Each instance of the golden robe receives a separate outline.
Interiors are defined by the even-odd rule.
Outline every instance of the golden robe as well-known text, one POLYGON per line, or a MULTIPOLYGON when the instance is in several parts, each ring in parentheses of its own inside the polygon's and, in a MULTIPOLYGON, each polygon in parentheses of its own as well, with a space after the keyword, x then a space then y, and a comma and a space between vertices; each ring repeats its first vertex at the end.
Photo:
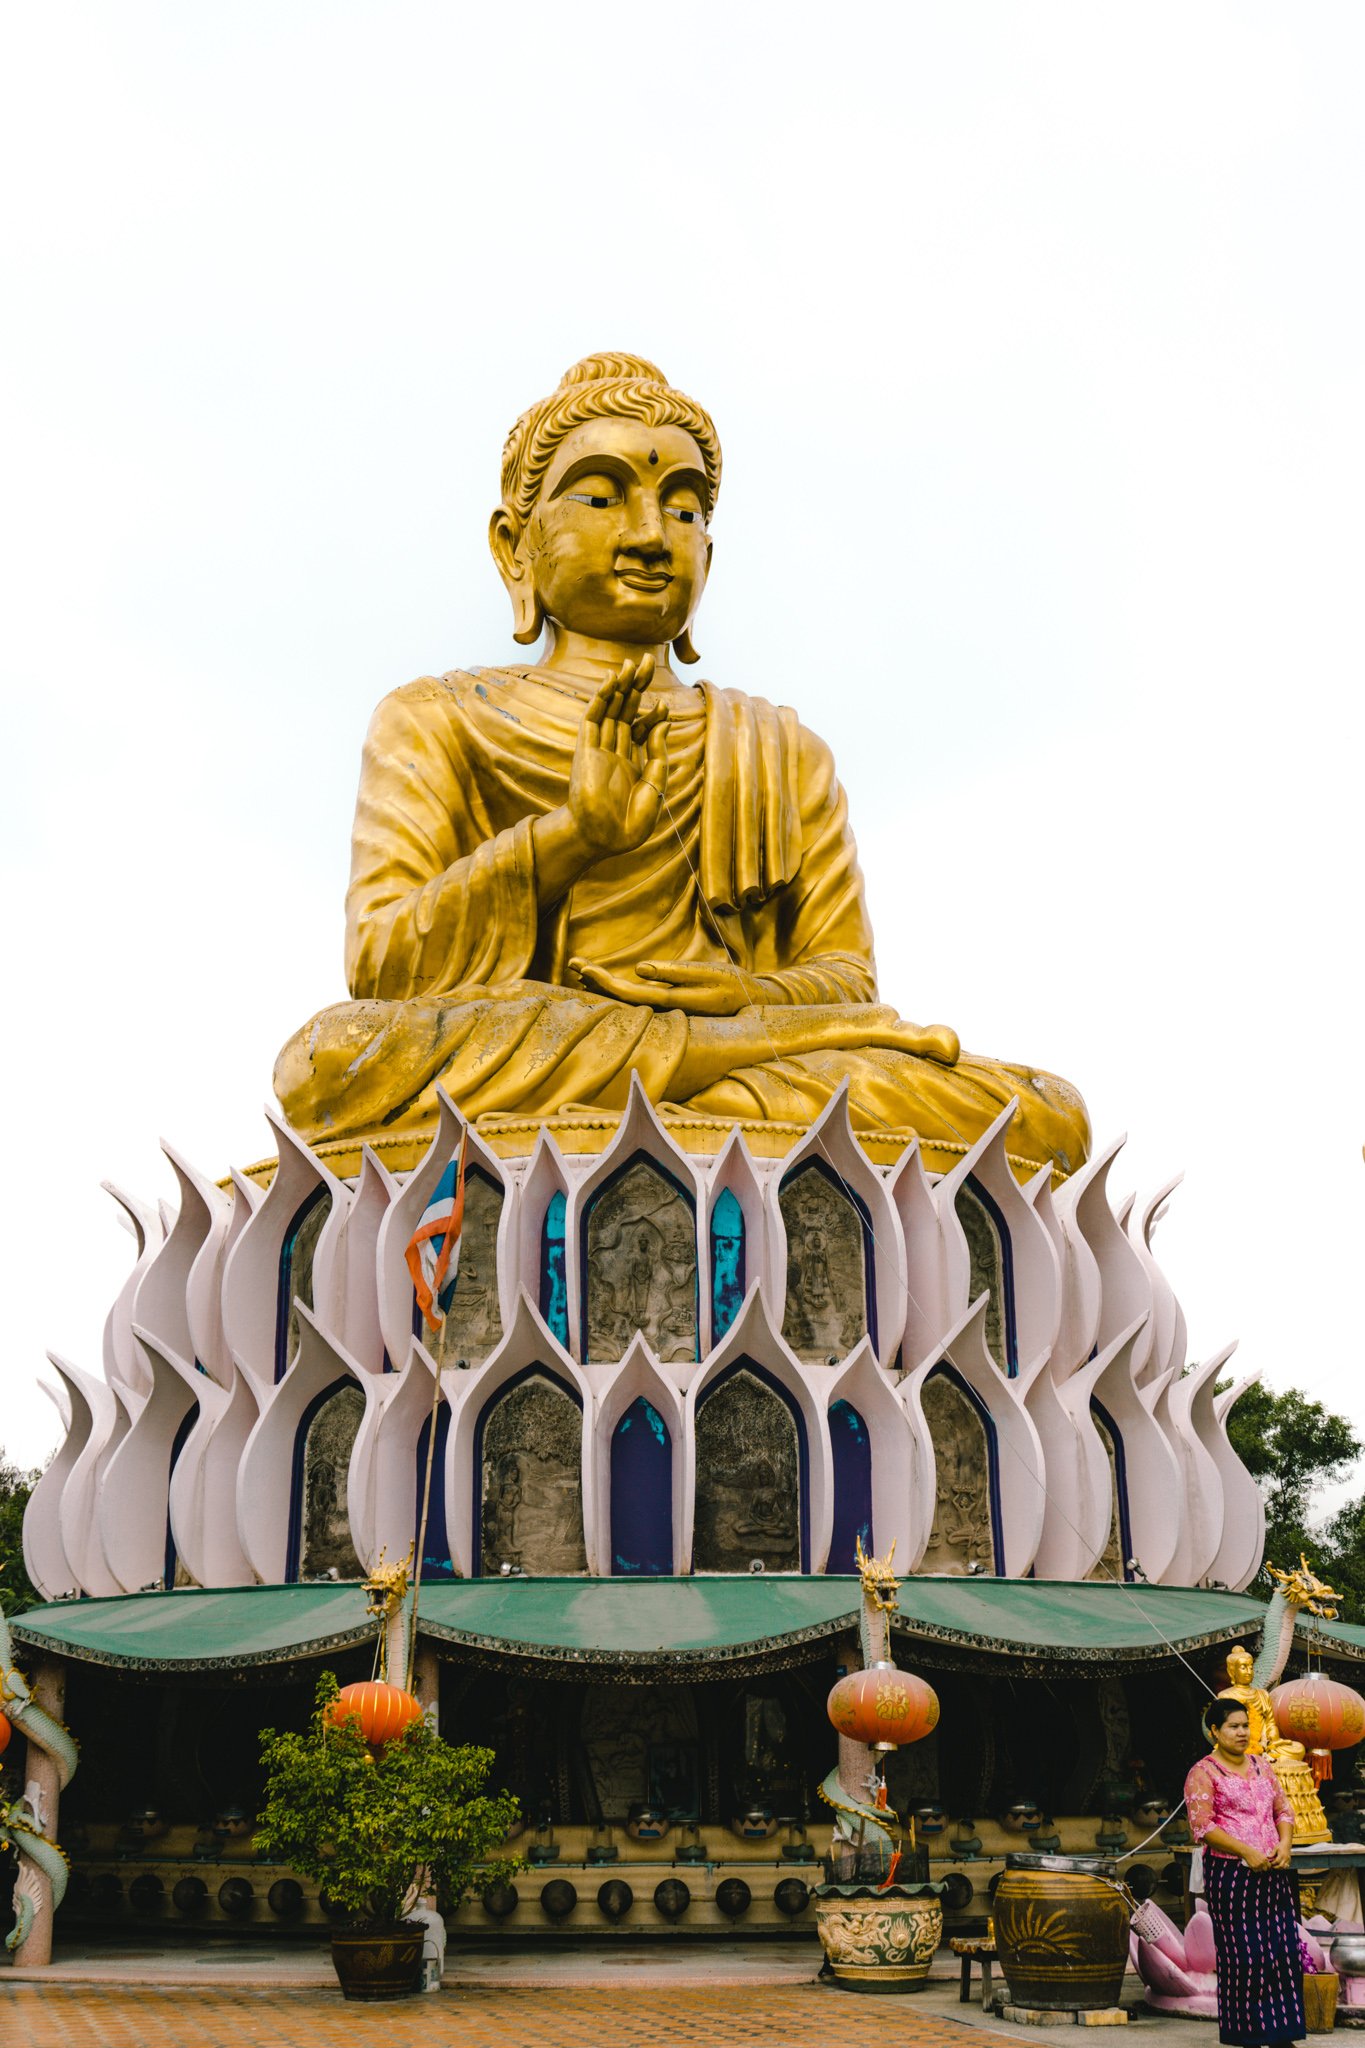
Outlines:
POLYGON ((903 1028, 895 1011, 878 1005, 871 935, 853 836, 829 749, 787 709, 707 684, 663 688, 670 710, 666 794, 654 829, 641 849, 593 865, 552 909, 538 908, 531 821, 565 804, 586 689, 544 669, 457 671, 399 688, 378 706, 364 748, 347 904, 346 968, 353 1001, 320 1012, 281 1051, 274 1081, 288 1120, 311 1142, 431 1129, 439 1083, 467 1116, 536 1118, 624 1108, 633 1071, 655 1104, 703 1118, 810 1122, 847 1078, 853 1123, 869 1132, 918 1132, 929 1147, 958 1157, 1014 1097, 1021 1106, 1008 1138, 1016 1162, 1072 1171, 1085 1157, 1089 1130, 1081 1098, 1054 1076, 964 1055, 952 1066, 888 1045, 903 1028), (577 957, 621 973, 644 961, 735 962, 760 979, 766 1002, 730 1018, 695 1018, 667 1005, 615 1001, 586 991, 568 964, 577 957))

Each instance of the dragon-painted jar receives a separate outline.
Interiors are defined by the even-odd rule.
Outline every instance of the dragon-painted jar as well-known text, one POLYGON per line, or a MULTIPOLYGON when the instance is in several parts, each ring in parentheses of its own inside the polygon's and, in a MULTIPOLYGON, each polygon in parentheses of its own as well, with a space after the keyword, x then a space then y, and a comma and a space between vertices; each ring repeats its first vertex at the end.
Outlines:
POLYGON ((941 1884, 926 1882, 875 1887, 869 1884, 822 1884, 813 1890, 818 1935, 837 1984, 849 1990, 878 1993, 914 1992, 923 1988, 942 1934, 941 1884))

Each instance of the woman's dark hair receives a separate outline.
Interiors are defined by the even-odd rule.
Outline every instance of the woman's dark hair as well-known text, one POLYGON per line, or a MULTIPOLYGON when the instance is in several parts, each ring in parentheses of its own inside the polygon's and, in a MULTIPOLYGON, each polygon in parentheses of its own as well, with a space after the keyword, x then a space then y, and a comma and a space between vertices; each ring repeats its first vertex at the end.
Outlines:
POLYGON ((1207 1734, 1211 1736, 1234 1714, 1248 1715, 1247 1704, 1234 1698, 1216 1697, 1207 1706, 1202 1717, 1202 1724, 1207 1734))

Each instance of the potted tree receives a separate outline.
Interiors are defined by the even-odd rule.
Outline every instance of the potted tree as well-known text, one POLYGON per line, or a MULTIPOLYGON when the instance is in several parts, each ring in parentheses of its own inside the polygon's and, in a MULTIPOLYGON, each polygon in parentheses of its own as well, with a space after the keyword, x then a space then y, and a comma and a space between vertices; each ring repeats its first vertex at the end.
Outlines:
POLYGON ((385 1742, 367 1741, 358 1715, 338 1711, 338 1681, 327 1672, 318 1683, 315 1714, 304 1733, 263 1729, 261 1751, 267 1786, 255 1838, 257 1849, 319 1884, 335 1917, 331 1957, 347 1998, 382 1999, 404 1996, 420 1988, 424 1923, 406 1919, 423 1891, 434 1890, 447 1908, 504 1880, 514 1865, 503 1859, 489 1866, 484 1859, 504 1841, 518 1814, 517 1800, 505 1791, 491 1796, 483 1790, 495 1758, 489 1749, 446 1743, 419 1717, 385 1742))

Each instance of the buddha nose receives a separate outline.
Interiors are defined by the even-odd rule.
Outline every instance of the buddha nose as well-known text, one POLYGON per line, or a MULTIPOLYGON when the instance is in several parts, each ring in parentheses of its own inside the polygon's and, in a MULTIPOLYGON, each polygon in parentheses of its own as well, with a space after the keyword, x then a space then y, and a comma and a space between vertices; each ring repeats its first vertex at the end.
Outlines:
POLYGON ((661 554, 667 550, 662 510, 656 493, 648 489, 632 493, 628 504, 628 520, 621 544, 627 549, 649 555, 661 554))

